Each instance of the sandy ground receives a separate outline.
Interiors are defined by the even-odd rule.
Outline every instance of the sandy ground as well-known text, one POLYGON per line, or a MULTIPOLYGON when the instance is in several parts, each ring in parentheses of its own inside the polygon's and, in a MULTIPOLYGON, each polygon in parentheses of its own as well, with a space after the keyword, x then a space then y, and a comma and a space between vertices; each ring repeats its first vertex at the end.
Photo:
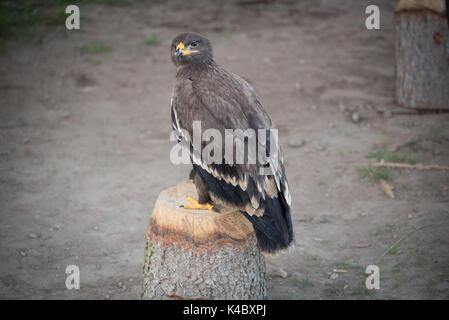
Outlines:
POLYGON ((369 30, 364 28, 366 1, 312 1, 308 0, 253 5, 202 1, 137 2, 127 6, 81 5, 81 31, 68 31, 62 26, 38 31, 34 40, 8 41, 8 52, 0 58, 0 298, 21 299, 136 299, 140 297, 144 238, 155 199, 160 191, 187 178, 190 167, 170 164, 170 130, 169 101, 175 70, 169 58, 169 45, 174 36, 184 31, 197 31, 209 37, 214 47, 216 61, 229 70, 243 76, 252 83, 279 129, 293 201, 293 217, 297 246, 295 251, 267 260, 269 295, 270 299, 449 299, 449 173, 444 171, 391 170, 388 182, 394 187, 395 199, 388 198, 373 179, 362 179, 357 169, 376 161, 365 157, 369 153, 383 148, 404 153, 422 163, 449 165, 449 115, 382 117, 375 110, 394 109, 394 70, 393 1, 378 1, 381 11, 381 30, 369 30), (65 289, 66 265, 79 265, 81 273, 81 290, 65 289), (380 290, 366 290, 364 268, 372 264, 380 267, 380 290), (82 48, 100 42, 112 48, 108 52, 90 53, 82 48), (158 44, 146 45, 143 40, 150 34, 157 36, 158 44), (354 111, 361 117, 359 121, 352 121, 354 111), (334 269, 348 271, 335 274, 334 269))

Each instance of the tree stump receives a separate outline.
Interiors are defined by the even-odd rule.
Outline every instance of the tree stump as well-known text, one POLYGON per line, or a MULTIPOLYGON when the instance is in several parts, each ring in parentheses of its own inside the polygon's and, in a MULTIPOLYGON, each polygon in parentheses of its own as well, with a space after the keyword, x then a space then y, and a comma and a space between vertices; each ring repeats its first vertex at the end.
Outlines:
POLYGON ((401 0, 395 14, 395 39, 396 61, 396 100, 399 105, 419 109, 449 109, 449 55, 448 24, 444 0, 420 0, 401 0))
POLYGON ((220 213, 215 213, 203 210, 187 210, 181 207, 182 204, 190 204, 185 200, 189 196, 197 200, 196 189, 191 180, 161 192, 154 207, 146 237, 145 255, 143 271, 143 288, 142 299, 266 299, 265 259, 259 250, 253 228, 250 222, 238 211, 226 211, 222 207, 220 213))

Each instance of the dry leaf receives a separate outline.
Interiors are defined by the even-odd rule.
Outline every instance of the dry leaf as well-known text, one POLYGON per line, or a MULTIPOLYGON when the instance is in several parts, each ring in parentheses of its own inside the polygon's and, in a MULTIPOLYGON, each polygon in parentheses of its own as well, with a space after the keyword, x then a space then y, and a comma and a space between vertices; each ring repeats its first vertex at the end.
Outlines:
POLYGON ((393 187, 386 182, 385 180, 381 179, 379 182, 380 187, 385 194, 392 199, 394 199, 393 187))

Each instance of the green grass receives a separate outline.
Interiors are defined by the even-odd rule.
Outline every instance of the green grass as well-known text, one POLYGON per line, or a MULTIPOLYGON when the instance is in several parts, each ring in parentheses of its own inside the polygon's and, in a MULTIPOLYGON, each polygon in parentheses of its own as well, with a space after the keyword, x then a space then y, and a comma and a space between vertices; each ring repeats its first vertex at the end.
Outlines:
POLYGON ((370 290, 365 287, 365 284, 364 284, 354 288, 352 292, 348 295, 356 297, 357 299, 361 299, 367 297, 374 297, 375 295, 375 291, 374 289, 370 290))
POLYGON ((302 283, 304 288, 309 287, 314 287, 315 285, 309 278, 307 275, 305 279, 304 279, 302 283))
POLYGON ((407 280, 407 276, 404 270, 405 264, 405 262, 400 262, 392 267, 392 274, 394 281, 393 288, 398 288, 400 284, 404 283, 407 280))
POLYGON ((160 42, 156 35, 147 35, 144 39, 144 44, 150 46, 156 45, 160 44, 160 42))
POLYGON ((390 152, 384 149, 381 149, 381 150, 369 153, 366 157, 366 158, 371 159, 376 159, 377 161, 384 160, 388 162, 405 162, 411 164, 415 164, 417 163, 416 159, 409 154, 407 153, 390 152))
POLYGON ((232 32, 229 28, 225 27, 221 30, 221 34, 226 38, 228 38, 232 37, 233 33, 232 32))
MULTIPOLYGON (((65 12, 65 8, 71 4, 75 4, 79 6, 89 3, 111 5, 129 4, 131 0, 79 0, 75 1, 71 0, 26 0, 20 1, 8 0, 0 1, 0 38, 6 38, 20 36, 34 36, 33 29, 40 26, 44 27, 61 25, 65 27, 65 21, 68 16, 65 12)), ((81 13, 81 20, 84 18, 81 13)), ((82 8, 80 8, 82 13, 82 8)))
POLYGON ((359 265, 356 265, 348 263, 341 262, 336 265, 336 269, 341 269, 345 270, 354 269, 358 270, 362 272, 363 271, 363 267, 359 265))
POLYGON ((436 138, 439 142, 442 142, 445 138, 443 134, 443 129, 441 128, 435 128, 434 130, 434 134, 436 138))
POLYGON ((97 42, 94 42, 87 44, 81 48, 81 52, 85 54, 98 54, 105 53, 113 51, 113 48, 108 45, 104 43, 97 42))
POLYGON ((374 180, 382 180, 380 179, 386 180, 390 179, 391 175, 389 170, 385 168, 375 167, 373 168, 370 163, 367 168, 360 167, 356 169, 359 173, 362 179, 366 178, 370 178, 374 180))
POLYGON ((92 59, 88 61, 93 65, 97 65, 97 66, 102 64, 102 60, 100 59, 92 59))
POLYGON ((393 247, 389 248, 388 252, 386 252, 390 255, 397 255, 398 253, 398 246, 399 248, 398 244, 394 245, 393 247))
POLYGON ((0 41, 0 55, 5 55, 7 52, 8 51, 7 48, 6 44, 2 41, 0 41))
POLYGON ((341 280, 337 280, 335 283, 329 284, 328 284, 324 290, 324 293, 326 297, 331 298, 341 297, 345 296, 345 289, 344 291, 345 282, 341 280))

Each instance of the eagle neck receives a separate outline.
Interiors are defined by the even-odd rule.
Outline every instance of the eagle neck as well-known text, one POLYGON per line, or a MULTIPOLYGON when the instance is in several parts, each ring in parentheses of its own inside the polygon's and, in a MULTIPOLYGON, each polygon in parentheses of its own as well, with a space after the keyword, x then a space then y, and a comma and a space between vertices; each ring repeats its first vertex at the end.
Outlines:
POLYGON ((176 76, 177 78, 188 79, 197 79, 201 77, 203 75, 212 71, 217 67, 216 63, 212 60, 193 64, 188 64, 178 67, 176 76))

